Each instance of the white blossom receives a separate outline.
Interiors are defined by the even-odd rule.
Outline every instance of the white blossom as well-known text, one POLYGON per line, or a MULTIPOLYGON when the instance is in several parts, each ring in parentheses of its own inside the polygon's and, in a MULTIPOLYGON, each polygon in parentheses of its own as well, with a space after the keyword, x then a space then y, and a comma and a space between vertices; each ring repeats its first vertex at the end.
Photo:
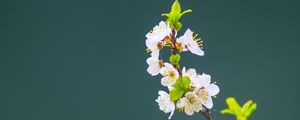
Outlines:
POLYGON ((163 61, 158 59, 158 58, 151 56, 153 57, 148 58, 146 61, 149 66, 147 69, 147 72, 153 76, 158 75, 160 71, 160 70, 163 66, 163 61))
POLYGON ((175 110, 175 106, 174 102, 171 101, 170 98, 169 94, 164 91, 159 91, 158 93, 159 95, 157 99, 156 100, 157 104, 158 102, 159 108, 159 109, 166 113, 170 113, 170 117, 169 115, 168 119, 171 119, 172 115, 173 115, 175 110))
POLYGON ((194 91, 200 99, 203 104, 206 108, 211 109, 213 106, 212 96, 214 96, 218 94, 219 92, 220 91, 218 86, 213 83, 211 85, 211 76, 207 74, 203 73, 200 78, 199 83, 198 85, 197 83, 197 86, 194 91))
POLYGON ((171 33, 171 29, 168 24, 164 23, 166 22, 161 21, 157 27, 156 25, 153 29, 153 30, 146 34, 146 45, 149 50, 150 48, 151 54, 152 56, 157 57, 159 56, 159 50, 162 49, 165 44, 164 39, 169 37, 171 33))
POLYGON ((201 101, 197 95, 195 95, 197 94, 193 92, 189 92, 185 94, 185 97, 179 99, 177 102, 176 106, 181 109, 185 109, 184 110, 187 115, 193 115, 194 112, 198 112, 202 109, 202 105, 201 101))
POLYGON ((172 64, 168 63, 164 63, 164 67, 162 69, 161 67, 160 74, 164 77, 161 80, 161 84, 164 86, 169 87, 170 89, 173 87, 171 87, 176 81, 176 80, 179 76, 179 74, 176 68, 174 68, 174 66, 172 64))
POLYGON ((193 32, 189 29, 187 29, 183 36, 179 37, 177 41, 178 43, 176 44, 180 46, 178 47, 181 47, 183 51, 186 51, 187 49, 194 54, 201 56, 205 55, 204 54, 204 52, 200 47, 201 43, 200 45, 198 42, 199 39, 196 39, 196 36, 193 36, 193 32))

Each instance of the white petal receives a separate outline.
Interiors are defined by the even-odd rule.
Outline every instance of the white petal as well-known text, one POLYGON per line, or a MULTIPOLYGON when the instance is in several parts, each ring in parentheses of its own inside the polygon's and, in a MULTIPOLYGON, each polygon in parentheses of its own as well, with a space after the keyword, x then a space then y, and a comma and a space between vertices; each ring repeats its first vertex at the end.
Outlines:
POLYGON ((161 96, 169 96, 167 95, 169 94, 164 91, 161 90, 157 93, 161 96))
POLYGON ((188 49, 189 49, 191 53, 201 56, 204 56, 204 51, 197 46, 198 47, 188 47, 188 49))
POLYGON ((220 91, 218 86, 214 84, 211 84, 205 87, 205 88, 210 96, 214 96, 218 94, 219 92, 220 91))
POLYGON ((151 57, 146 60, 148 65, 150 66, 147 68, 147 72, 153 76, 157 75, 157 73, 158 75, 160 71, 159 60, 155 58, 151 57))
POLYGON ((163 77, 161 80, 161 83, 162 85, 167 87, 173 85, 176 81, 176 80, 170 77, 166 76, 167 77, 163 77))
POLYGON ((160 68, 159 66, 150 66, 147 68, 147 72, 153 76, 155 76, 159 74, 160 68))
POLYGON ((211 80, 211 76, 207 74, 203 73, 200 78, 201 78, 200 82, 202 82, 200 84, 204 86, 206 86, 210 84, 211 80))
POLYGON ((172 112, 171 110, 170 117, 169 115, 168 119, 172 119, 171 118, 173 115, 175 110, 173 110, 172 112))
POLYGON ((170 91, 174 89, 174 87, 172 86, 168 86, 168 90, 170 91))
POLYGON ((204 101, 204 106, 206 106, 206 108, 211 109, 213 106, 213 102, 211 97, 208 97, 207 101, 204 101))
POLYGON ((170 69, 174 68, 172 64, 168 63, 164 63, 165 67, 166 67, 170 69))
POLYGON ((182 72, 182 76, 186 76, 187 72, 186 74, 186 69, 187 68, 183 67, 182 72))
POLYGON ((179 108, 184 108, 185 104, 184 99, 187 99, 185 97, 183 98, 181 98, 177 101, 176 106, 179 108))
POLYGON ((185 109, 185 113, 190 116, 193 115, 194 112, 187 109, 185 109))
POLYGON ((162 67, 160 70, 160 74, 163 76, 167 76, 168 72, 168 69, 166 67, 162 67))
POLYGON ((151 51, 151 55, 153 58, 157 58, 158 60, 159 56, 159 49, 153 51, 151 51))

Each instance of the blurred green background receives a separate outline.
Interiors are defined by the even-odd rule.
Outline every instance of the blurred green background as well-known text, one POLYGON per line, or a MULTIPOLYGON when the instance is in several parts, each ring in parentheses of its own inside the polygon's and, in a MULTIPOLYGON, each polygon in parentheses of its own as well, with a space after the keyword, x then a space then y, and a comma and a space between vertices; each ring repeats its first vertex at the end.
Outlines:
MULTIPOLYGON (((145 34, 163 19, 160 14, 168 12, 173 0, 45 0, 0 0, 0 95, 0 120, 118 120, 122 119, 135 120, 165 120, 169 116, 160 111, 156 102, 157 91, 165 88, 160 85, 160 77, 151 77, 146 71, 147 65, 145 61, 149 56, 145 50, 145 34)), ((241 104, 252 98, 258 104, 258 108, 249 120, 288 120, 297 119, 300 98, 298 93, 300 60, 299 54, 300 16, 299 0, 180 0, 183 9, 191 8, 193 13, 185 15, 182 20, 183 26, 181 34, 189 27, 204 39, 204 48, 206 55, 202 58, 187 52, 183 55, 182 66, 195 67, 198 71, 211 74, 213 79, 220 87, 221 91, 214 103, 213 116, 214 120, 235 120, 232 116, 219 114, 220 110, 226 107, 225 98, 234 96, 241 104)), ((174 112, 173 120, 205 120, 201 115, 187 116, 183 113, 174 112)), ((167 55, 169 51, 164 49, 163 54, 167 55)))

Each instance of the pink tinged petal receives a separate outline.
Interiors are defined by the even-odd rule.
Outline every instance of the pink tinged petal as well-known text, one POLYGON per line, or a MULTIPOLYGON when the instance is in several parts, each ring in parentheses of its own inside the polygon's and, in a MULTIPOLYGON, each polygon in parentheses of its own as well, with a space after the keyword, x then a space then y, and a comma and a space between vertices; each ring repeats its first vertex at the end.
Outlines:
POLYGON ((214 96, 218 94, 219 92, 220 91, 218 86, 214 84, 209 84, 211 85, 206 86, 206 88, 205 88, 207 91, 209 95, 210 96, 214 96))
POLYGON ((207 100, 208 101, 204 101, 204 105, 206 108, 211 109, 213 106, 213 102, 211 97, 209 96, 207 100))

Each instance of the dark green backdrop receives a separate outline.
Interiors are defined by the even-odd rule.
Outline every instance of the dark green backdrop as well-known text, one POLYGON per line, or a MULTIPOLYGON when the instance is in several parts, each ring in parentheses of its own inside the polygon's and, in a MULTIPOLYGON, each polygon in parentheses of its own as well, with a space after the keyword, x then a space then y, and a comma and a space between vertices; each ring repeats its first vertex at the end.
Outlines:
MULTIPOLYGON (((151 77, 146 71, 147 66, 145 61, 148 56, 145 50, 145 34, 163 18, 159 16, 162 12, 168 12, 173 0, 40 0, 1 0, 0 7, 0 120, 7 120, 141 120, 165 120, 168 116, 159 110, 157 103, 153 100, 157 99, 157 90, 164 89, 160 84, 160 77, 151 77)), ((184 26, 183 30, 190 28, 201 35, 205 42, 206 57, 199 57, 186 52, 182 62, 185 66, 194 67, 203 72, 210 73, 221 89, 219 96, 214 101, 213 117, 217 120, 234 120, 232 116, 220 116, 219 111, 225 107, 225 97, 234 96, 241 102, 251 99, 258 103, 258 109, 249 120, 293 120, 298 119, 299 101, 299 59, 300 9, 298 0, 180 0, 184 9, 192 8, 194 13, 185 15, 182 22, 184 26)), ((183 113, 176 112, 172 120, 205 120, 201 115, 187 116, 183 113)))

